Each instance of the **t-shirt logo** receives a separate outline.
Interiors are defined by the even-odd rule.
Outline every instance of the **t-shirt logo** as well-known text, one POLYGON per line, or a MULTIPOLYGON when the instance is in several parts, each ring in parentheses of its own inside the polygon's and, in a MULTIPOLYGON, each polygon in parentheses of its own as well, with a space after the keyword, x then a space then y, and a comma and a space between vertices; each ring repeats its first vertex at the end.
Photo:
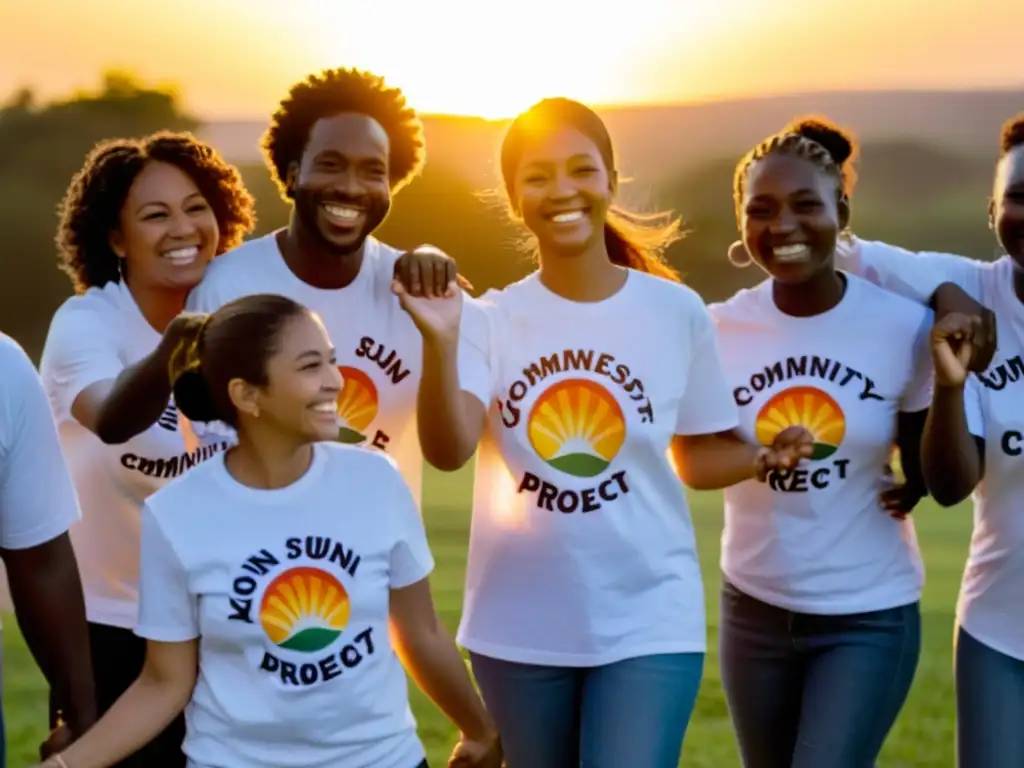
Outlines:
POLYGON ((357 581, 362 557, 354 550, 327 536, 288 537, 277 547, 260 549, 241 563, 232 580, 228 598, 228 622, 238 622, 261 629, 248 656, 261 675, 267 675, 275 684, 288 688, 314 686, 351 673, 377 651, 372 626, 361 624, 351 627, 350 589, 343 586, 343 580, 350 584, 357 581))
POLYGON ((806 429, 814 436, 812 461, 820 461, 830 457, 837 452, 845 435, 846 424, 844 413, 836 401, 827 393, 810 386, 797 386, 782 391, 771 397, 759 410, 755 423, 756 438, 763 446, 770 446, 777 435, 789 427, 798 426, 806 429))
POLYGON ((625 441, 626 433, 625 421, 621 408, 615 398, 599 384, 585 379, 569 379, 556 383, 542 392, 535 402, 528 416, 527 425, 528 438, 533 449, 550 467, 578 478, 596 477, 606 471, 625 441))
POLYGON ((343 386, 337 400, 339 423, 339 441, 348 444, 362 444, 366 439, 368 429, 378 413, 379 401, 377 389, 367 374, 356 368, 342 366, 338 368, 343 378, 343 386))
POLYGON ((350 607, 347 591, 338 579, 319 568, 302 566, 288 569, 274 578, 265 590, 259 612, 261 626, 268 639, 280 649, 305 653, 316 653, 330 646, 342 633, 348 623, 350 607))

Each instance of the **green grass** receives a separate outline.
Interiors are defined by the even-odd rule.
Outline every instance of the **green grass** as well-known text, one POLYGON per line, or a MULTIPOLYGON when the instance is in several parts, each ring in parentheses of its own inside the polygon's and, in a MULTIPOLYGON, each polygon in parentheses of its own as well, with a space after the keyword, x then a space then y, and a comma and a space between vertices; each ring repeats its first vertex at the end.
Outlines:
MULTIPOLYGON (((919 538, 927 565, 927 582, 923 603, 923 652, 912 693, 889 738, 879 764, 880 768, 953 765, 953 694, 951 648, 955 601, 970 534, 970 509, 940 510, 927 503, 915 513, 919 538)), ((695 494, 691 496, 700 554, 704 568, 709 624, 709 656, 699 700, 687 736, 683 757, 687 768, 724 768, 739 764, 718 671, 715 637, 717 628, 718 544, 721 527, 720 494, 695 494)), ((425 503, 430 540, 438 566, 432 580, 437 605, 445 623, 454 633, 460 612, 469 519, 469 472, 448 475, 427 471, 425 503)), ((46 725, 46 697, 43 682, 17 631, 13 618, 4 618, 4 706, 6 710, 9 764, 13 768, 31 765, 46 725)), ((413 685, 410 693, 432 766, 443 766, 454 742, 455 730, 413 685)))

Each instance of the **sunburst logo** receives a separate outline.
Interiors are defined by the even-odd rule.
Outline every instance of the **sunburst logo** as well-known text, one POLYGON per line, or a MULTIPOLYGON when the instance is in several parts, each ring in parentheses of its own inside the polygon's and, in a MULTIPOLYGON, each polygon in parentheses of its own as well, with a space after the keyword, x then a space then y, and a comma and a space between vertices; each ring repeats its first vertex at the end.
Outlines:
POLYGON ((349 367, 338 367, 343 377, 343 385, 337 400, 337 406, 339 421, 339 441, 348 444, 359 444, 366 440, 366 431, 377 415, 378 409, 378 394, 375 386, 367 374, 357 369, 349 367))
POLYGON ((606 469, 619 451, 626 437, 625 422, 621 408, 613 396, 596 383, 581 379, 572 379, 559 382, 546 390, 538 397, 529 414, 527 429, 530 442, 535 452, 551 467, 577 477, 595 477, 606 469))
POLYGON ((829 395, 813 387, 799 386, 779 392, 761 407, 756 420, 756 438, 762 445, 770 446, 777 435, 785 429, 794 426, 804 427, 812 434, 814 442, 811 460, 818 461, 832 456, 838 449, 845 435, 845 417, 838 403, 829 395))
POLYGON ((343 585, 332 575, 314 567, 296 567, 281 573, 267 587, 260 606, 260 621, 265 634, 277 646, 283 649, 307 653, 319 652, 336 640, 347 624, 350 612, 349 598, 343 585))

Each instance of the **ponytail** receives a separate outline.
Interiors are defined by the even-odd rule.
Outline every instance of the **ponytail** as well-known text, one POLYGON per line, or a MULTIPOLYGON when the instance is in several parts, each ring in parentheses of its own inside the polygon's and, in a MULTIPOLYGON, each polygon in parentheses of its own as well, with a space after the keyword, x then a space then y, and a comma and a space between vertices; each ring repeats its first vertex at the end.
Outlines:
POLYGON ((613 206, 608 212, 604 228, 605 245, 612 263, 680 283, 680 274, 664 260, 664 253, 670 245, 682 238, 678 219, 669 218, 668 214, 656 214, 644 215, 632 213, 613 206))
POLYGON ((182 329, 177 343, 169 358, 168 371, 175 404, 184 416, 194 422, 227 421, 229 424, 232 419, 221 411, 217 405, 210 387, 203 374, 203 359, 204 337, 212 315, 197 314, 188 316, 182 329))

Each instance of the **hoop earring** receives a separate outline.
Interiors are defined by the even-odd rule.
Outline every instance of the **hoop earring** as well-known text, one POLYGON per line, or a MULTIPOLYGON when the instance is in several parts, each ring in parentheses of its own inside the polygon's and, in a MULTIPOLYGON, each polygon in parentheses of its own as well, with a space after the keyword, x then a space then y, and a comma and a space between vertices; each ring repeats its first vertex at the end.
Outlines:
POLYGON ((753 260, 741 241, 736 241, 730 245, 727 251, 727 259, 735 268, 745 268, 750 266, 753 262, 753 260))

